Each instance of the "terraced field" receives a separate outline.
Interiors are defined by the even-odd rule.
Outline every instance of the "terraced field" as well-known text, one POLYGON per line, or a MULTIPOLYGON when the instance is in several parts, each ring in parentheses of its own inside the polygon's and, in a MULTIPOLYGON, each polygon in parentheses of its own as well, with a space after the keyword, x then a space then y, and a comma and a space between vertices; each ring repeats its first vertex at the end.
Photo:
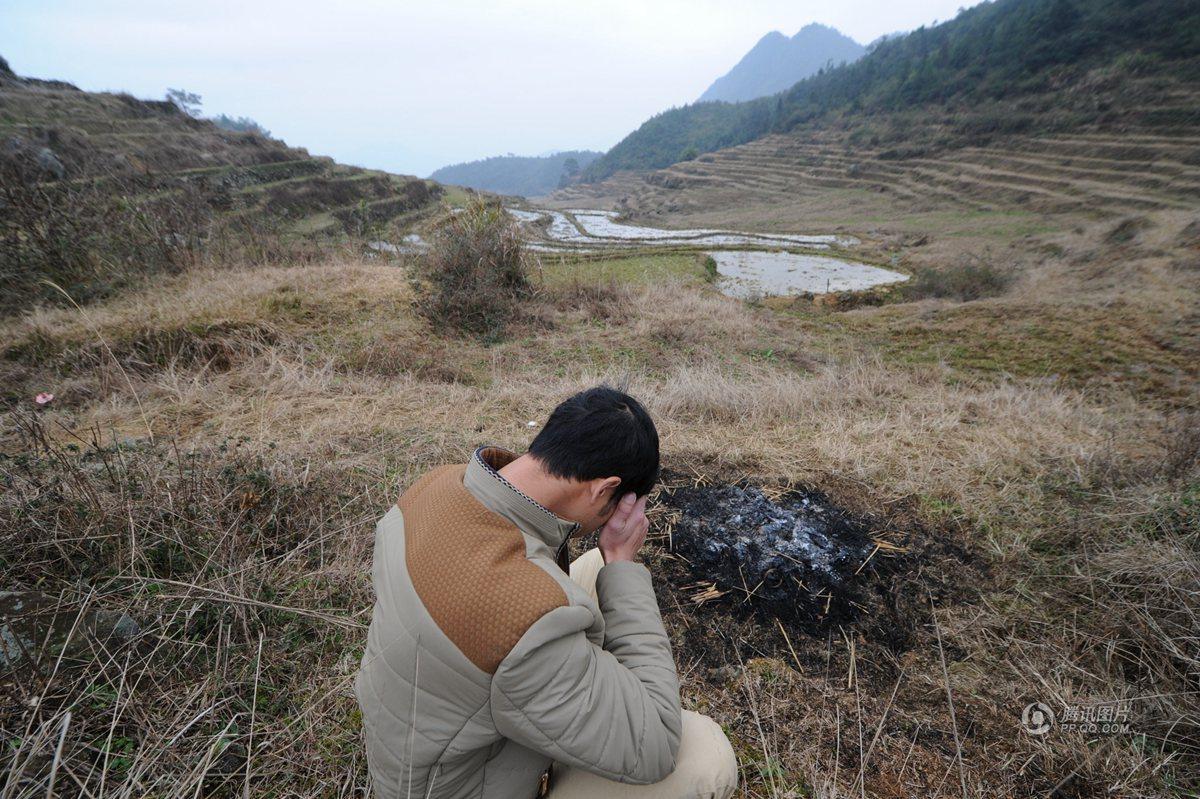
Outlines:
POLYGON ((141 100, 126 94, 84 92, 64 82, 27 79, 0 70, 0 146, 10 155, 27 155, 46 165, 46 178, 80 182, 133 179, 142 191, 167 197, 188 187, 200 188, 210 203, 233 217, 257 222, 272 221, 283 231, 306 236, 355 234, 390 226, 403 232, 411 217, 431 209, 442 188, 429 181, 343 165, 265 136, 223 130, 206 120, 191 118, 169 102, 141 100))
POLYGON ((1100 132, 1013 138, 993 145, 949 150, 923 157, 895 158, 880 149, 852 145, 844 132, 826 132, 801 136, 774 135, 646 174, 623 173, 599 184, 575 186, 552 196, 559 207, 596 202, 642 216, 681 214, 691 223, 693 214, 750 205, 795 206, 811 199, 826 202, 844 192, 879 195, 887 204, 900 202, 909 210, 953 209, 988 212, 1017 208, 1033 213, 1083 212, 1092 216, 1115 216, 1137 212, 1193 209, 1200 194, 1200 137, 1193 134, 1100 132))
MULTIPOLYGON (((621 173, 596 184, 575 186, 538 201, 543 207, 563 209, 591 207, 618 211, 621 219, 668 228, 719 227, 773 232, 834 234, 861 240, 856 252, 867 261, 913 274, 928 270, 945 273, 978 266, 1017 277, 1003 304, 1087 302, 1101 318, 1110 302, 1135 304, 1149 318, 1165 307, 1183 310, 1178 289, 1193 286, 1200 227, 1200 136, 1195 129, 1133 127, 1001 138, 983 146, 935 149, 903 159, 894 151, 854 144, 853 130, 822 130, 799 135, 773 135, 649 173, 621 173)), ((922 312, 915 307, 905 324, 920 327, 922 312)))
POLYGON ((931 300, 850 314, 837 324, 794 305, 786 310, 819 327, 854 328, 847 340, 873 335, 899 357, 921 361, 969 361, 975 371, 999 374, 1070 373, 1076 356, 1090 364, 1081 371, 1124 386, 1154 384, 1159 397, 1191 404, 1198 325, 1194 310, 1200 277, 1200 137, 1197 128, 1132 122, 1046 134, 998 138, 985 145, 921 150, 929 130, 914 133, 910 157, 898 157, 898 150, 858 145, 863 125, 771 136, 647 173, 620 173, 600 183, 575 185, 538 201, 544 208, 617 210, 619 219, 671 229, 718 227, 798 234, 834 234, 859 240, 855 255, 867 261, 914 275, 909 296, 931 300), (1095 366, 1121 349, 1100 339, 1120 315, 1130 326, 1120 338, 1155 343, 1117 368, 1095 366), (978 293, 958 291, 944 275, 997 274, 1007 286, 978 293), (1187 352, 1179 366, 1189 377, 1180 383, 1175 365, 1161 371, 1153 364, 1187 352), (970 332, 950 333, 942 313, 959 316, 970 332), (932 325, 943 343, 930 352, 923 343, 932 325), (997 358, 993 351, 1010 337, 1020 342, 997 358))

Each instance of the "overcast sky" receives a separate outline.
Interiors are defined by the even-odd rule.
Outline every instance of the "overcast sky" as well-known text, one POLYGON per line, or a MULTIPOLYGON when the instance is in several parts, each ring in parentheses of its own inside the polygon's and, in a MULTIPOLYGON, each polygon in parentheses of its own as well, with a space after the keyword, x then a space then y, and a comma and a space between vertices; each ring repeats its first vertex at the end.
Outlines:
POLYGON ((0 0, 0 52, 19 75, 65 79, 87 90, 124 90, 145 98, 161 98, 169 86, 200 93, 206 114, 250 115, 288 143, 349 163, 423 176, 445 164, 511 152, 527 156, 565 149, 608 149, 653 113, 693 101, 766 33, 775 29, 791 35, 810 21, 831 25, 864 44, 881 35, 947 19, 974 0, 644 0, 433 0, 426 2, 371 0, 0 0))

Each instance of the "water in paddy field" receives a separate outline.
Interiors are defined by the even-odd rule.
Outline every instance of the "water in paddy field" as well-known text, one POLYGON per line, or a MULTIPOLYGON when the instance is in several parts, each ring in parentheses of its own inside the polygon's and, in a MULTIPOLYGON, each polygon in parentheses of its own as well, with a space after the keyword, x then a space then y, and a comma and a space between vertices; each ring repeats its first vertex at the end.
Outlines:
POLYGON ((720 286, 726 294, 739 297, 809 293, 815 294, 864 290, 877 286, 901 282, 908 279, 906 275, 877 267, 828 257, 780 252, 746 251, 720 251, 708 253, 716 262, 718 273, 724 277, 720 286))
POLYGON ((61 598, 34 591, 0 591, 0 673, 10 670, 46 669, 57 662, 69 662, 80 657, 84 658, 98 646, 111 646, 133 640, 140 633, 140 627, 134 619, 120 611, 102 610, 89 611, 75 604, 63 602, 61 598))
POLYGON ((510 207, 505 210, 515 218, 522 222, 536 222, 544 215, 540 212, 529 211, 510 207))
POLYGON ((549 212, 551 221, 547 231, 550 238, 554 241, 576 243, 591 243, 593 239, 582 233, 578 229, 564 214, 557 212, 549 212))
POLYGON ((627 224, 616 221, 617 212, 581 210, 570 211, 586 234, 593 237, 610 240, 675 244, 728 245, 750 245, 779 246, 789 244, 808 247, 826 248, 831 244, 851 245, 858 242, 854 239, 832 235, 796 236, 771 234, 741 233, 704 229, 667 230, 627 224))
POLYGON ((721 292, 743 298, 758 296, 855 291, 905 281, 906 275, 856 262, 804 253, 787 252, 784 248, 803 248, 810 251, 858 245, 859 241, 851 237, 832 235, 792 235, 736 232, 707 229, 668 230, 618 222, 616 212, 579 209, 564 212, 536 209, 507 208, 510 214, 538 237, 529 245, 533 251, 589 253, 633 247, 684 246, 721 248, 710 252, 723 279, 717 282, 721 292), (771 251, 737 248, 765 248, 778 248, 771 251))

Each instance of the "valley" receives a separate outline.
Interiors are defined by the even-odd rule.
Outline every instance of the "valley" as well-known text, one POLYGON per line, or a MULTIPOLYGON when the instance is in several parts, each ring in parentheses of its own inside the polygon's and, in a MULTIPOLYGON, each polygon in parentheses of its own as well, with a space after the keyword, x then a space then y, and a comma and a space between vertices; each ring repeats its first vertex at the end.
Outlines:
MULTIPOLYGON (((642 557, 652 574, 681 682, 683 708, 712 716, 728 734, 740 764, 739 796, 906 799, 915 796, 1092 798, 1193 795, 1200 788, 1200 97, 1195 53, 1172 60, 1127 50, 1126 30, 1103 29, 1073 61, 1055 49, 1025 94, 985 70, 971 14, 1012 15, 1005 30, 1034 30, 1060 48, 1074 24, 1023 25, 1046 9, 1068 19, 1083 6, 1054 0, 997 0, 782 96, 800 110, 829 96, 846 103, 682 160, 672 138, 657 167, 561 179, 554 157, 546 193, 517 197, 342 164, 254 133, 219 130, 166 104, 0 72, 0 707, 5 796, 362 796, 368 778, 353 687, 374 600, 370 574, 375 520, 425 471, 463 461, 482 443, 520 450, 562 397, 597 383, 617 385, 642 399, 661 436, 662 479, 642 557), (1066 726, 1072 715, 1121 713, 1129 721, 1117 732, 1066 726), (907 68, 924 40, 929 63, 959 65, 951 78, 907 68), (1044 706, 1054 718, 1050 731, 1031 728, 1028 707, 1044 706), (916 91, 945 82, 963 91, 930 99, 916 91), (846 74, 876 81, 853 95, 846 74), (893 109, 869 92, 908 97, 893 109)), ((1140 0, 1144 29, 1185 39, 1174 5, 1140 0)), ((702 117, 696 106, 664 112, 668 120, 702 117)))

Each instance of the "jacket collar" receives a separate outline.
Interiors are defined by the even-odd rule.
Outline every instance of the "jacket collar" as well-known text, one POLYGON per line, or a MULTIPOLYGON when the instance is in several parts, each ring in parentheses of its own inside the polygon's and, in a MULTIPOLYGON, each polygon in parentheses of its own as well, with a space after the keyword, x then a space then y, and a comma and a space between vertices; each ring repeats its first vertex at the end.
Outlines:
POLYGON ((559 550, 571 535, 579 529, 580 524, 561 518, 519 490, 501 475, 498 470, 516 458, 515 454, 501 447, 478 447, 466 466, 463 482, 468 491, 488 509, 511 522, 524 532, 538 539, 553 549, 559 550))

